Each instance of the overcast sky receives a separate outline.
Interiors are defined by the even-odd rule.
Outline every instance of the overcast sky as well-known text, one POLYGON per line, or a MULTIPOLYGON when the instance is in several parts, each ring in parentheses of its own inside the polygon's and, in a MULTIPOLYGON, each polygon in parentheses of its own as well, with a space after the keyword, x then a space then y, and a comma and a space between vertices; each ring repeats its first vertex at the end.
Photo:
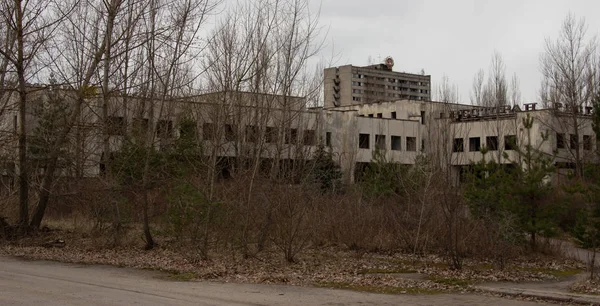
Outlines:
POLYGON ((391 55, 395 61, 394 70, 417 73, 424 69, 426 74, 431 74, 434 85, 446 74, 459 88, 461 102, 469 103, 470 90, 474 74, 481 68, 488 69, 494 49, 504 57, 508 80, 515 73, 519 76, 523 102, 538 101, 537 92, 540 84, 539 57, 544 50, 544 38, 556 38, 563 20, 569 12, 586 19, 589 37, 598 34, 600 27, 600 0, 579 1, 529 0, 498 0, 494 1, 480 0, 440 0, 436 1, 396 0, 310 0, 313 7, 320 8, 320 22, 328 32, 326 44, 321 56, 330 57, 333 48, 339 56, 335 66, 350 64, 359 66, 367 65, 370 57, 375 63, 391 55))

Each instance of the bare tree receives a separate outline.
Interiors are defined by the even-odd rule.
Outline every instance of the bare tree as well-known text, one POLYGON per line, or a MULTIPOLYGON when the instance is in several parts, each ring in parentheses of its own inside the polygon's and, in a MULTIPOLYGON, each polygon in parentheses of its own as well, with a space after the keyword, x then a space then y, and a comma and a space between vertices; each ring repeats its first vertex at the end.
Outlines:
POLYGON ((597 76, 598 72, 597 59, 597 38, 587 38, 587 27, 584 19, 577 20, 574 15, 569 14, 563 22, 561 30, 556 40, 546 39, 545 46, 545 52, 540 58, 540 65, 543 78, 540 98, 545 104, 550 105, 557 109, 557 122, 547 123, 558 133, 571 133, 573 147, 569 146, 569 153, 575 164, 577 178, 583 177, 583 162, 584 158, 579 139, 583 129, 589 125, 589 120, 584 120, 580 118, 584 113, 586 107, 591 107, 592 100, 597 90, 597 76))
MULTIPOLYGON (((51 0, 29 1, 17 0, 13 1, 5 0, 0 3, 2 27, 8 36, 15 40, 14 43, 7 42, 0 50, 0 54, 4 59, 5 69, 14 69, 16 80, 16 92, 18 93, 19 125, 18 157, 19 161, 19 184, 20 188, 19 195, 19 222, 22 227, 27 227, 29 219, 29 179, 27 149, 27 139, 28 127, 27 123, 28 101, 28 96, 31 89, 28 85, 29 80, 37 75, 40 68, 39 58, 44 46, 67 12, 56 9, 60 4, 51 0)), ((71 6, 67 3, 66 7, 71 6)))

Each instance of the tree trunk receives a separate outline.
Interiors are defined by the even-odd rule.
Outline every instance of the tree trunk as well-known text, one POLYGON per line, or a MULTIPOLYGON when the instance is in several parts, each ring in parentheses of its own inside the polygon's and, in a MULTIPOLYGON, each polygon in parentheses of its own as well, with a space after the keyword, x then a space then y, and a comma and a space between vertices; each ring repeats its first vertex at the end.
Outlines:
POLYGON ((27 120, 26 116, 27 96, 27 92, 25 76, 24 39, 23 18, 23 10, 21 0, 15 0, 15 12, 16 24, 17 52, 16 67, 18 79, 19 105, 19 117, 20 123, 18 144, 19 158, 19 223, 24 229, 27 227, 29 219, 29 198, 28 193, 29 191, 27 149, 27 120))

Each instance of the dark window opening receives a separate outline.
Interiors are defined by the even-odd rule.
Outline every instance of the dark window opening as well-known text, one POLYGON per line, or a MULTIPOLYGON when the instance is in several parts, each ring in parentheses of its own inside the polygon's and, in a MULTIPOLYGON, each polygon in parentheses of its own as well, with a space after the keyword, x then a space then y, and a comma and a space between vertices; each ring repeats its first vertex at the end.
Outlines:
POLYGON ((123 117, 116 117, 112 116, 107 118, 107 127, 108 135, 112 135, 121 136, 125 135, 126 128, 125 123, 125 121, 123 117))
POLYGON ((158 121, 157 130, 157 136, 160 138, 168 138, 172 137, 173 129, 173 125, 171 120, 160 120, 158 121))
POLYGON ((265 136, 266 140, 266 143, 277 143, 278 137, 278 132, 277 128, 273 127, 266 127, 266 132, 265 136))
POLYGON ((286 132, 285 137, 285 144, 296 144, 297 142, 298 135, 297 129, 290 129, 286 132))
POLYGON ((216 140, 216 134, 215 125, 212 123, 203 123, 203 139, 206 140, 216 140))
POLYGON ((505 146, 505 150, 516 150, 517 148, 517 140, 516 135, 506 135, 504 138, 505 146))
POLYGON ((406 150, 409 151, 413 152, 417 150, 416 137, 406 137, 406 150))
POLYGON ((584 150, 592 150, 592 139, 590 135, 583 135, 583 144, 584 150))
POLYGON ((453 142, 453 152, 463 152, 464 150, 464 139, 462 138, 455 138, 453 142))
POLYGON ((254 142, 254 143, 258 142, 259 136, 259 127, 255 126, 246 126, 246 142, 254 142))
POLYGON ((382 150, 386 150, 386 139, 385 135, 375 135, 375 143, 376 149, 382 150))
POLYGON ((579 141, 577 135, 571 134, 570 135, 570 148, 573 149, 577 149, 578 147, 579 141))
POLYGON ((393 119, 397 119, 397 115, 396 112, 391 112, 391 118, 393 119))
POLYGON ((309 146, 314 146, 316 142, 316 134, 314 130, 305 130, 303 136, 303 144, 309 146))
POLYGON ((368 134, 359 134, 359 148, 362 149, 369 149, 370 147, 370 135, 368 134))
POLYGON ((225 140, 228 141, 235 141, 236 137, 236 130, 234 126, 229 124, 225 124, 224 128, 224 132, 225 140))
POLYGON ((331 141, 331 132, 326 132, 326 145, 327 147, 331 147, 332 146, 331 141))
POLYGON ((398 151, 402 150, 401 149, 401 136, 391 136, 391 150, 398 151))
POLYGON ((381 113, 377 113, 377 118, 383 118, 383 114, 381 113))
POLYGON ((560 133, 556 133, 556 145, 557 149, 564 149, 565 147, 565 134, 560 133))
POLYGON ((472 152, 476 152, 480 151, 481 147, 481 144, 480 137, 472 137, 470 138, 469 139, 469 151, 472 152))
POLYGON ((368 114, 368 118, 369 117, 373 118, 375 116, 372 114, 368 114))
POLYGON ((149 120, 144 118, 135 118, 133 121, 133 130, 134 134, 139 135, 146 135, 148 131, 149 125, 149 120))
POLYGON ((497 151, 498 149, 498 137, 496 136, 490 136, 486 137, 486 146, 489 151, 497 151))
POLYGON ((421 111, 421 124, 423 124, 424 126, 425 122, 425 111, 421 111))

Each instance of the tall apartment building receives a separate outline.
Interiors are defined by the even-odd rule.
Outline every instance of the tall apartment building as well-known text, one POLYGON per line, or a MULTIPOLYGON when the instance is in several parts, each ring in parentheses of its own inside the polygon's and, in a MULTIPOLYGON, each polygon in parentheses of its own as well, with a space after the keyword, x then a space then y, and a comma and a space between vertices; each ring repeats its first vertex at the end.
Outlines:
POLYGON ((325 97, 324 104, 325 108, 344 106, 348 105, 365 104, 386 101, 392 101, 402 99, 410 100, 427 101, 431 101, 431 75, 415 74, 393 71, 393 59, 389 57, 385 61, 385 63, 361 67, 349 65, 327 68, 324 72, 324 91, 325 97))

